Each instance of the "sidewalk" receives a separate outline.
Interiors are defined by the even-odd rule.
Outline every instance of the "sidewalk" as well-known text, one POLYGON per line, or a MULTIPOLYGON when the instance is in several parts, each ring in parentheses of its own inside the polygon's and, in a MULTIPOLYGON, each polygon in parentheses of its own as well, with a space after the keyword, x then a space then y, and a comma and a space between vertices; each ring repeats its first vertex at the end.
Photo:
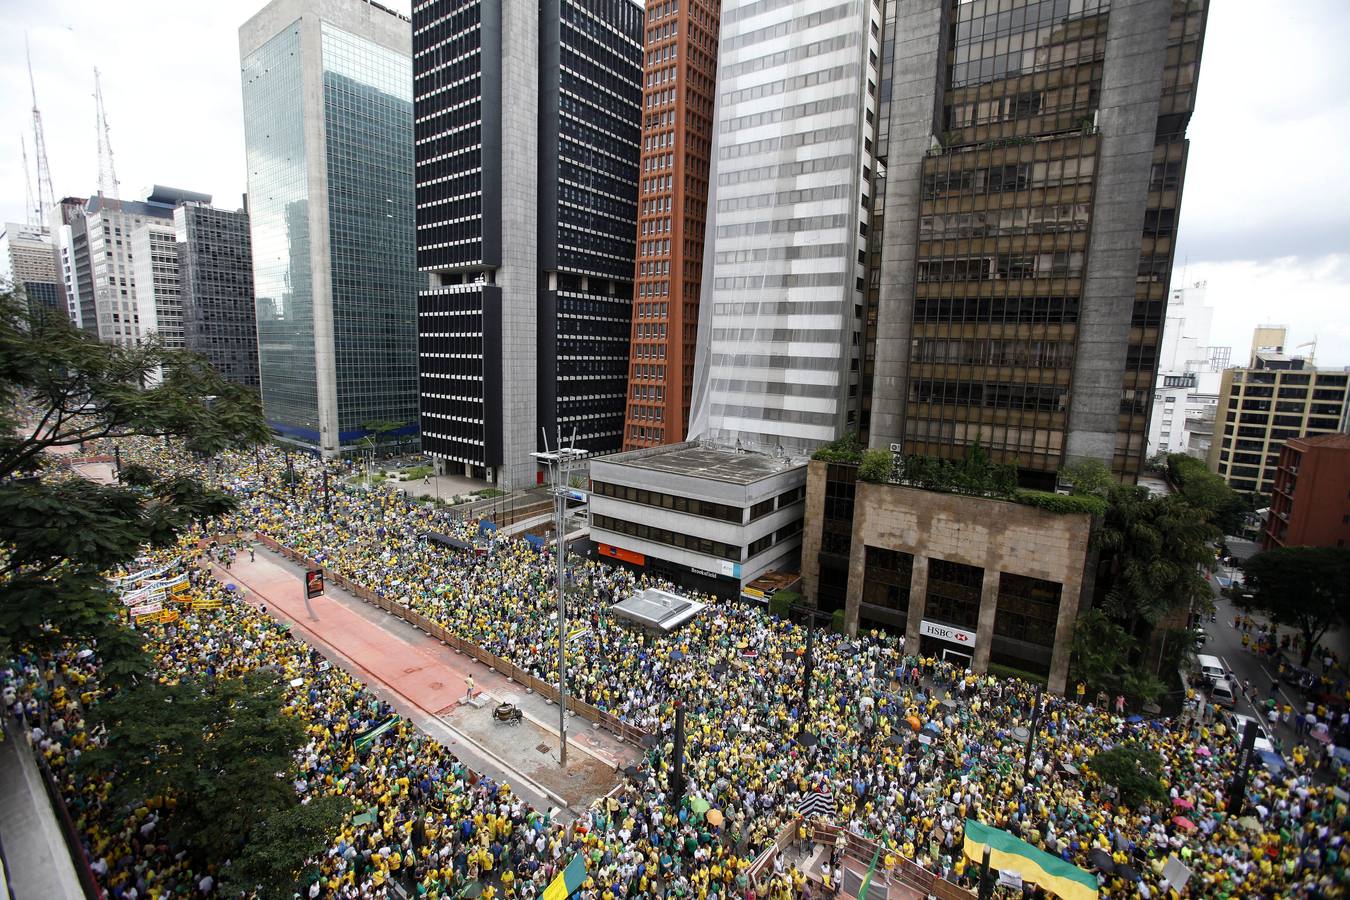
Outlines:
POLYGON ((9 884, 15 898, 42 898, 46 900, 83 900, 84 895, 60 828, 25 737, 17 734, 18 728, 6 727, 7 736, 0 748, 0 835, 8 864, 9 884))
POLYGON ((473 769, 524 788, 527 798, 543 807, 554 804, 580 810, 617 783, 616 770, 637 760, 641 749, 616 740, 612 735, 575 716, 568 716, 569 764, 565 772, 557 764, 557 707, 464 655, 459 654, 405 622, 329 584, 325 596, 311 600, 312 620, 302 593, 302 567, 258 547, 254 563, 243 553, 228 570, 213 565, 215 577, 244 587, 247 601, 256 607, 266 602, 268 613, 292 624, 294 635, 315 645, 378 691, 383 688, 391 702, 434 737, 451 747, 473 769), (492 721, 491 707, 508 698, 522 709, 526 719, 515 727, 492 721), (462 703, 468 675, 487 702, 474 705, 462 703))

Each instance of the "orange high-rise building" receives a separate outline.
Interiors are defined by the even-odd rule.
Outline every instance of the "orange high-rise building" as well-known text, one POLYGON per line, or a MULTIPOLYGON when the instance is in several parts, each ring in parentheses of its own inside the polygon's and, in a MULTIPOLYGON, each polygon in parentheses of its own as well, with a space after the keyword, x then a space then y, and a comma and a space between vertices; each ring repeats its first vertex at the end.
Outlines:
POLYGON ((627 405, 623 446, 627 450, 683 441, 689 420, 704 245, 720 7, 720 0, 650 0, 646 7, 642 146, 639 179, 638 216, 627 405))

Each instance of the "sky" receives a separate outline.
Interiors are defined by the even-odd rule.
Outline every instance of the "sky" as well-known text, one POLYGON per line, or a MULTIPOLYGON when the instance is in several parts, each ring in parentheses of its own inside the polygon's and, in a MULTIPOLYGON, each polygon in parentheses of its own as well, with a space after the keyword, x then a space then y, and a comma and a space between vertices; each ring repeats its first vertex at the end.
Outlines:
MULTIPOLYGON (((1350 366, 1350 91, 1350 4, 1342 0, 1211 0, 1196 109, 1188 132, 1192 142, 1172 287, 1205 282, 1208 303, 1215 308, 1212 345, 1233 347, 1233 361, 1246 360, 1253 326, 1266 322, 1290 326, 1290 347, 1316 339, 1319 366, 1350 366)), ((0 0, 0 84, 0 122, 7 124, 9 137, 0 137, 0 219, 24 221, 24 194, 19 136, 27 140, 33 166, 31 106, 23 43, 28 35, 55 192, 60 196, 96 193, 98 173, 92 67, 99 67, 122 197, 137 200, 154 183, 212 193, 218 206, 237 208, 246 182, 237 37, 238 26, 262 6, 261 0, 41 0, 0 0)), ((385 5, 407 14, 411 0, 384 0, 385 5)))

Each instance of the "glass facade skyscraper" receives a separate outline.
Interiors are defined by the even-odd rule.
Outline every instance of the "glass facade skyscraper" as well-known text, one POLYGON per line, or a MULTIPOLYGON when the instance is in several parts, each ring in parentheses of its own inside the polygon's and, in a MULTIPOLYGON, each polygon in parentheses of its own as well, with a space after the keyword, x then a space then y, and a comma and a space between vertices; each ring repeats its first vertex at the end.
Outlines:
POLYGON ((184 332, 187 349, 205 356, 225 379, 255 389, 259 386, 256 320, 253 287, 253 267, 248 212, 218 209, 199 203, 186 203, 175 208, 174 219, 183 302, 184 332))
POLYGON ((417 435, 416 278, 414 266, 410 21, 378 5, 357 0, 275 0, 241 27, 240 37, 261 390, 266 418, 283 439, 330 454, 352 449, 373 430, 393 425, 395 438, 414 443, 417 435))

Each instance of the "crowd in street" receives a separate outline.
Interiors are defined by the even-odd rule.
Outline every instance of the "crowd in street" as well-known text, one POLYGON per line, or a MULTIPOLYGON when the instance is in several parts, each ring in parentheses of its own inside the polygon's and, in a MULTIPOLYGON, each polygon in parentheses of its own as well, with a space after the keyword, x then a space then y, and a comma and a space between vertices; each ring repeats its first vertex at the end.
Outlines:
MULTIPOLYGON (((802 691, 806 628, 745 605, 707 596, 708 609, 671 635, 646 638, 618 623, 607 608, 650 580, 590 559, 572 564, 568 619, 588 629, 569 643, 569 680, 575 695, 659 736, 638 776, 568 829, 518 800, 506 786, 473 776, 438 743, 403 724, 363 759, 345 738, 383 713, 366 690, 338 667, 319 668, 303 646, 247 605, 233 601, 150 630, 159 678, 209 670, 218 678, 267 664, 302 682, 288 693, 288 711, 305 720, 311 739, 297 759, 296 789, 302 796, 342 792, 377 813, 372 823, 343 825, 309 893, 317 897, 389 897, 392 881, 428 897, 448 896, 469 880, 481 881, 500 896, 534 896, 577 847, 588 855, 592 880, 581 897, 680 896, 722 898, 749 896, 748 865, 794 817, 803 796, 826 787, 835 797, 838 823, 953 881, 970 883, 974 868, 962 856, 962 822, 967 816, 1008 831, 1085 869, 1098 870, 1103 897, 1169 896, 1161 871, 1171 855, 1193 870, 1186 897, 1336 896, 1349 879, 1344 769, 1317 780, 1313 754, 1302 744, 1291 748, 1283 771, 1253 770, 1241 818, 1224 812, 1238 754, 1236 735, 1202 708, 1173 721, 1128 716, 1112 704, 1040 695, 1026 682, 973 674, 937 659, 905 655, 900 640, 877 632, 852 637, 818 629, 812 638, 814 671, 809 697, 802 691), (1084 766, 1095 753, 1129 742, 1159 754, 1167 800, 1131 809, 1084 766), (688 800, 669 803, 669 759, 676 701, 688 709, 688 800), (1023 730, 1031 730, 1033 701, 1041 710, 1029 755, 1023 730), (718 810, 717 825, 700 808, 718 810)), ((388 490, 337 488, 324 500, 318 462, 295 456, 296 489, 282 485, 280 453, 267 450, 259 468, 253 454, 225 454, 209 466, 209 476, 239 495, 238 511, 208 531, 262 533, 546 680, 554 677, 556 633, 548 556, 521 540, 480 538, 476 520, 459 520, 388 490), (485 553, 456 552, 424 539, 430 530, 481 543, 485 553)), ((103 809, 98 778, 66 781, 101 876, 117 898, 209 892, 216 872, 185 871, 183 858, 153 839, 154 801, 132 811, 103 809)), ((96 697, 97 659, 70 656, 12 666, 6 676, 21 695, 49 705, 66 723, 39 738, 56 767, 91 741, 78 717, 96 697)), ((122 456, 166 468, 189 464, 159 444, 144 442, 122 456)), ((795 896, 802 874, 781 866, 758 896, 795 896)), ((220 591, 204 579, 193 590, 220 591)))

